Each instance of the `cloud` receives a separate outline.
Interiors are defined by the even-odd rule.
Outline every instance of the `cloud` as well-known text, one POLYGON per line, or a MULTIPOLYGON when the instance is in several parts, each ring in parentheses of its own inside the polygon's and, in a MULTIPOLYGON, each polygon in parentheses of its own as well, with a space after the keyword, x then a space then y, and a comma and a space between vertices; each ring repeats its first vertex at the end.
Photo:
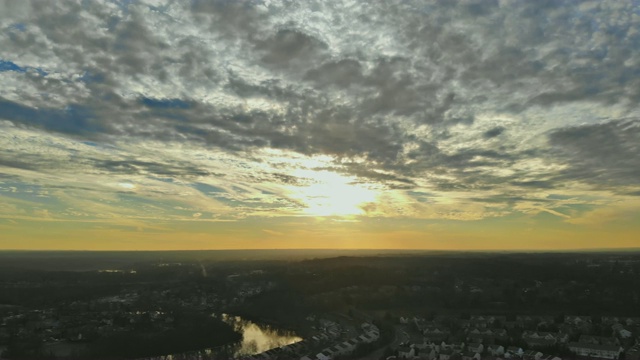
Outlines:
POLYGON ((284 236, 285 234, 281 232, 276 231, 268 229, 263 229, 262 231, 268 235, 273 236, 284 236))
POLYGON ((585 182, 604 187, 626 185, 637 185, 640 178, 640 157, 638 156, 640 140, 640 121, 636 119, 627 119, 623 120, 616 120, 600 124, 588 125, 558 129, 549 134, 549 142, 556 152, 557 156, 568 163, 568 168, 559 174, 560 179, 566 180, 575 180, 585 182))
POLYGON ((640 212, 640 205, 637 200, 635 201, 623 201, 617 202, 588 211, 577 217, 566 220, 569 223, 576 225, 599 226, 611 223, 621 223, 637 221, 638 215, 640 212))
POLYGON ((483 135, 484 137, 488 139, 496 137, 502 134, 505 130, 505 128, 503 127, 496 127, 486 131, 483 135))
MULTIPOLYGON (((114 197, 102 213, 118 213, 117 201, 133 196, 148 215, 153 209, 185 220, 195 213, 246 216, 259 213, 300 214, 305 205, 290 194, 313 183, 314 179, 296 175, 296 170, 330 171, 352 179, 353 184, 388 191, 394 204, 367 204, 368 214, 477 219, 529 209, 550 193, 580 189, 582 200, 599 191, 609 191, 619 197, 634 195, 640 185, 638 106, 640 95, 640 22, 638 6, 632 2, 564 1, 465 1, 409 1, 396 4, 366 3, 355 1, 313 1, 292 5, 282 1, 85 2, 2 4, 0 10, 0 123, 5 134, 0 137, 0 176, 58 189, 57 195, 72 203, 70 195, 90 188, 99 176, 108 180, 96 187, 114 197), (425 204, 421 192, 452 202, 425 204), (108 185, 124 182, 137 185, 130 190, 108 185), (220 191, 200 191, 201 183, 220 191)), ((99 203, 86 190, 87 206, 99 203)), ((544 208, 560 214, 554 203, 544 208)))

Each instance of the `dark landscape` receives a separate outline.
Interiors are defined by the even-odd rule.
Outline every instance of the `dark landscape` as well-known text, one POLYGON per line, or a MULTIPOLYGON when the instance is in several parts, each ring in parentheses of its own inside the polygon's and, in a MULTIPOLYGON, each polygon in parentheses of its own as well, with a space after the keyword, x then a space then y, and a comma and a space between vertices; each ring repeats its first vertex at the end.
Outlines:
POLYGON ((157 252, 25 252, 6 251, 0 253, 0 346, 3 358, 79 359, 88 357, 109 359, 156 358, 172 354, 177 359, 218 358, 294 359, 311 358, 368 332, 361 324, 376 326, 375 338, 355 343, 350 351, 336 352, 336 359, 384 358, 410 352, 424 356, 445 354, 492 359, 510 351, 568 359, 579 358, 574 347, 591 344, 610 349, 621 359, 639 355, 635 345, 640 332, 640 252, 517 253, 457 252, 341 251, 337 250, 299 251, 253 251, 157 252), (238 317, 261 326, 269 336, 295 339, 266 350, 240 344, 243 333, 229 317, 238 317))

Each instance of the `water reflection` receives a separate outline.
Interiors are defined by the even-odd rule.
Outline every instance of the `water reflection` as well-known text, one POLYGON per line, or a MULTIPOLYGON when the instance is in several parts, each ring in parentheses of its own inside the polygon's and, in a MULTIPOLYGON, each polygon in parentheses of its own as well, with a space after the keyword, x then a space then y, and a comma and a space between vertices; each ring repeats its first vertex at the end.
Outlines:
POLYGON ((217 315, 212 313, 212 316, 219 318, 229 324, 238 332, 242 334, 243 340, 239 342, 225 345, 214 348, 204 349, 178 354, 167 355, 150 358, 144 360, 227 360, 231 358, 241 358, 262 353, 269 350, 292 344, 304 340, 290 331, 282 330, 263 324, 258 324, 241 318, 241 317, 225 314, 217 315))
POLYGON ((234 356, 248 356, 258 354, 272 349, 302 341, 302 338, 296 336, 293 332, 277 329, 267 325, 257 324, 237 316, 233 316, 226 314, 222 314, 221 319, 231 325, 238 332, 242 334, 243 340, 238 344, 234 350, 234 356))

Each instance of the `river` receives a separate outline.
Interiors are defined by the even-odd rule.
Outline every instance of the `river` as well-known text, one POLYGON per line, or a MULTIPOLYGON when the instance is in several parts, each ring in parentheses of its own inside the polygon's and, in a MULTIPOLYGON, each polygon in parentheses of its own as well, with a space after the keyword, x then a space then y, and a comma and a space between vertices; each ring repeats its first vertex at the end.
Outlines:
POLYGON ((242 334, 243 338, 241 342, 234 345, 235 348, 233 352, 235 357, 248 356, 258 354, 272 349, 302 341, 302 339, 290 331, 281 330, 268 325, 255 323, 237 316, 222 314, 221 319, 233 327, 234 330, 242 334))
POLYGON ((215 314, 211 316, 218 317, 231 326, 242 335, 242 340, 236 343, 231 344, 215 348, 204 349, 181 354, 177 354, 144 359, 147 360, 213 360, 245 357, 258 354, 272 349, 302 341, 303 339, 290 331, 279 329, 269 325, 256 323, 237 316, 225 314, 217 315, 215 314))

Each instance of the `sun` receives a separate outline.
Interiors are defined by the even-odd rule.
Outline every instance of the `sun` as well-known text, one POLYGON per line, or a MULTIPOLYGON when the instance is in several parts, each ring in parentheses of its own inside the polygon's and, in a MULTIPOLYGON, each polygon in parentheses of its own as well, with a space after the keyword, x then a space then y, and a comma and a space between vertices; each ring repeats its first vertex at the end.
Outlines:
POLYGON ((307 186, 297 187, 291 196, 305 205, 304 213, 309 215, 318 216, 349 216, 364 215, 363 205, 376 201, 377 192, 363 184, 356 182, 357 178, 342 175, 329 171, 301 170, 295 172, 296 176, 311 179, 312 183, 307 186))

